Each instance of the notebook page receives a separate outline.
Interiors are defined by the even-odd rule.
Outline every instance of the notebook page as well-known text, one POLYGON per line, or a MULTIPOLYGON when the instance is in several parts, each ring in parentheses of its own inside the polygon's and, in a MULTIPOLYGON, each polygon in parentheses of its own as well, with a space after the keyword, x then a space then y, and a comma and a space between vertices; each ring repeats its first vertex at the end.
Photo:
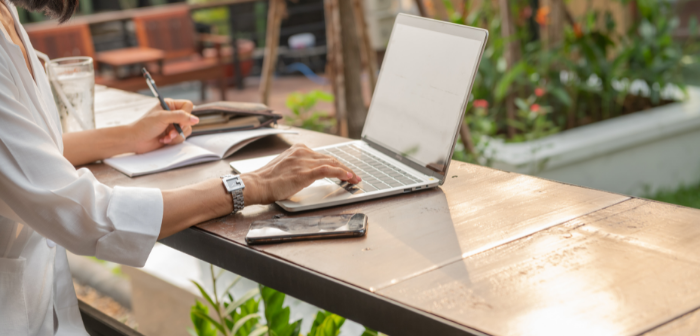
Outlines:
POLYGON ((272 128, 261 128, 261 129, 220 133, 206 135, 196 136, 188 139, 187 142, 193 144, 210 151, 222 159, 227 157, 251 142, 266 136, 277 134, 295 134, 299 132, 291 130, 284 130, 272 128))
POLYGON ((160 149, 144 154, 131 154, 105 159, 104 163, 118 170, 131 177, 149 174, 168 170, 198 163, 219 160, 218 155, 196 145, 186 142, 180 144, 171 146, 166 146, 160 149))

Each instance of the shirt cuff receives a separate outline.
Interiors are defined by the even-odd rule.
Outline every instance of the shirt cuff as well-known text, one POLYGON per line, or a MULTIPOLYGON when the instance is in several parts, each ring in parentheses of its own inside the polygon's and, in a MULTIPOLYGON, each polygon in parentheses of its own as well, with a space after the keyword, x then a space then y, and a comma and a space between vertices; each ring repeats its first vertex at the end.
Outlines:
POLYGON ((101 259, 135 267, 143 267, 159 235, 163 216, 163 202, 161 190, 151 188, 115 187, 107 211, 107 216, 114 226, 114 230, 98 240, 96 248, 96 257, 101 259))

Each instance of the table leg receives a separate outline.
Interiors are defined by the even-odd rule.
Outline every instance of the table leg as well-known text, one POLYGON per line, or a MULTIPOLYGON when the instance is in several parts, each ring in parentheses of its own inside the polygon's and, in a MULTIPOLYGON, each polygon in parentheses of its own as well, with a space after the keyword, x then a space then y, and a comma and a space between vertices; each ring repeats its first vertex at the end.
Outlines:
POLYGON ((239 51, 237 41, 236 35, 237 31, 237 21, 234 17, 234 5, 228 5, 229 17, 229 24, 231 40, 232 50, 232 57, 236 87, 240 90, 244 90, 244 85, 240 61, 239 51))

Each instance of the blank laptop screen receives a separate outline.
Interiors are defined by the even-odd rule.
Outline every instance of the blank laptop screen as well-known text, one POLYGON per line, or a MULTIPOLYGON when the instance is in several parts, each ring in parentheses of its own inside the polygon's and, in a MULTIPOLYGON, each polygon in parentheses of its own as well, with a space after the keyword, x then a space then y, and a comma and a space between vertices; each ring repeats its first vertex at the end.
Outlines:
POLYGON ((393 30, 363 131, 363 137, 406 157, 422 166, 444 175, 444 168, 449 159, 456 134, 482 48, 482 41, 447 33, 397 23, 393 30))

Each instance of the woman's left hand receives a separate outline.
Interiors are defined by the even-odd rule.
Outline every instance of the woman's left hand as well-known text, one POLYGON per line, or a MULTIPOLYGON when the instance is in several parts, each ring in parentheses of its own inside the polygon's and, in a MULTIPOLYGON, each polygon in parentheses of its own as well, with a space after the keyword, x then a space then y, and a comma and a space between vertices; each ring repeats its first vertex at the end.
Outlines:
POLYGON ((167 111, 158 106, 151 110, 142 118, 130 125, 128 134, 132 143, 133 152, 138 153, 144 153, 149 152, 167 145, 171 145, 180 143, 184 140, 174 128, 173 123, 178 123, 182 129, 185 136, 189 136, 192 131, 192 126, 198 123, 199 119, 191 114, 193 107, 192 102, 187 100, 175 100, 167 98, 165 100, 171 111, 167 111))

